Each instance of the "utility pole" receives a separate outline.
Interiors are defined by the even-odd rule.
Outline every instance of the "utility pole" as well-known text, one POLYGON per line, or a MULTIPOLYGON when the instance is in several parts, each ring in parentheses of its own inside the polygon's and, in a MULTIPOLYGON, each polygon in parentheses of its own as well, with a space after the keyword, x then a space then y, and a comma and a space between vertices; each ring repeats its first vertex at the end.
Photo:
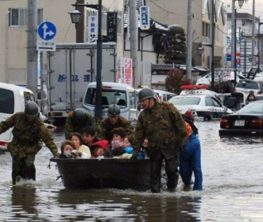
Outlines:
POLYGON ((37 61, 38 63, 37 57, 37 53, 36 46, 37 42, 36 40, 37 20, 37 0, 28 0, 28 9, 27 30, 27 87, 32 90, 32 91, 36 97, 37 95, 37 61))
POLYGON ((255 0, 253 0, 252 9, 252 66, 256 65, 255 64, 255 54, 254 56, 255 52, 255 0))
POLYGON ((138 70, 137 48, 138 46, 138 25, 137 12, 136 5, 137 1, 135 0, 129 0, 129 20, 130 42, 130 57, 132 58, 133 66, 133 87, 137 88, 139 84, 140 86, 140 76, 138 70))
POLYGON ((235 6, 235 0, 232 0, 232 14, 231 19, 232 17, 231 23, 232 27, 230 28, 232 28, 231 35, 232 33, 231 42, 231 67, 235 68, 234 67, 234 65, 235 61, 234 63, 235 57, 234 53, 235 49, 236 41, 235 22, 236 17, 235 6))
POLYGON ((211 56, 210 54, 211 60, 210 59, 211 63, 211 85, 212 91, 214 88, 214 84, 215 86, 214 81, 215 78, 214 73, 215 75, 214 71, 215 67, 214 58, 215 40, 215 7, 214 0, 211 0, 211 10, 212 8, 211 13, 211 56))
POLYGON ((187 62, 186 66, 187 70, 187 78, 191 80, 192 78, 192 4, 193 0, 188 0, 188 5, 187 27, 187 62))
POLYGON ((98 0, 98 28, 97 47, 97 71, 96 78, 97 86, 96 84, 97 90, 96 89, 95 108, 95 119, 97 120, 101 120, 102 118, 102 104, 101 100, 102 96, 102 80, 101 76, 102 70, 102 34, 101 30, 102 24, 102 0, 98 0))

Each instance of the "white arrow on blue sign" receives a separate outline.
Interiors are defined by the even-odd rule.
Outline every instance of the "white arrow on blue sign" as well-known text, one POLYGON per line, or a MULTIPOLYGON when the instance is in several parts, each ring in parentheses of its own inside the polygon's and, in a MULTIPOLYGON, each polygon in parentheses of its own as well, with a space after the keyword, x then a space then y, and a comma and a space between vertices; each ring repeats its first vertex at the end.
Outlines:
POLYGON ((56 26, 52 23, 48 21, 41 23, 38 27, 38 34, 41 39, 46 40, 46 41, 51 40, 55 37, 56 33, 56 26))

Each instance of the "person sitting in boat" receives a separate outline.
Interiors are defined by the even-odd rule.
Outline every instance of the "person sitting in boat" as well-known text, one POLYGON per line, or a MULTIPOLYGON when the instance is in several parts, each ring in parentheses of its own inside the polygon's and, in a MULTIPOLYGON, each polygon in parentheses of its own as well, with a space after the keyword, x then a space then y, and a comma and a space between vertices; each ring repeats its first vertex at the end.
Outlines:
POLYGON ((69 140, 67 140, 63 142, 61 146, 61 152, 59 156, 59 158, 77 158, 81 156, 81 153, 74 151, 74 149, 71 141, 69 140))
POLYGON ((108 111, 108 117, 102 121, 101 125, 102 137, 109 141, 111 141, 113 136, 112 131, 115 128, 121 127, 124 128, 127 133, 127 135, 132 136, 133 136, 134 132, 134 128, 128 120, 120 115, 120 109, 118 105, 114 104, 113 104, 109 106, 108 111))
POLYGON ((190 190, 192 182, 191 177, 192 177, 192 173, 194 173, 195 180, 194 181, 193 190, 202 190, 202 182, 203 180, 201 164, 201 148, 200 141, 197 135, 198 134, 198 130, 193 121, 193 116, 192 118, 189 111, 188 113, 184 114, 183 117, 185 121, 186 125, 187 139, 184 145, 180 154, 180 168, 179 172, 181 177, 184 184, 184 190, 190 190))
POLYGON ((81 158, 91 158, 91 153, 89 147, 83 144, 81 136, 81 134, 74 132, 76 133, 71 133, 69 138, 73 146, 73 148, 81 153, 81 158))
POLYGON ((107 140, 103 139, 101 140, 100 140, 92 144, 90 148, 92 157, 95 158, 101 158, 108 157, 109 147, 109 142, 107 140))
POLYGON ((97 135, 96 129, 95 128, 91 126, 86 126, 88 127, 83 128, 81 135, 83 143, 84 144, 89 147, 91 147, 92 144, 99 141, 100 140, 98 136, 97 135))
POLYGON ((80 109, 75 109, 73 112, 69 113, 68 117, 66 118, 65 129, 65 138, 68 139, 69 139, 70 132, 71 133, 76 132, 81 133, 81 132, 85 127, 90 126, 94 127, 96 130, 97 126, 94 117, 80 109))
POLYGON ((113 138, 111 142, 111 147, 113 156, 117 156, 120 158, 131 158, 133 150, 133 148, 131 145, 132 138, 127 137, 126 133, 124 128, 120 127, 112 130, 113 138))

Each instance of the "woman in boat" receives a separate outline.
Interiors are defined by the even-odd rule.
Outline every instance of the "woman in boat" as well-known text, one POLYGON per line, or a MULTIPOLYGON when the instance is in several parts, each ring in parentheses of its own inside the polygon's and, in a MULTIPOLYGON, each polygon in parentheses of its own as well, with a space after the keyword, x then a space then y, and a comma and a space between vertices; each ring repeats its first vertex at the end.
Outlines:
POLYGON ((91 153, 89 147, 83 144, 81 136, 81 134, 74 132, 76 133, 71 133, 69 137, 70 140, 75 150, 76 150, 81 153, 81 158, 91 158, 91 153))

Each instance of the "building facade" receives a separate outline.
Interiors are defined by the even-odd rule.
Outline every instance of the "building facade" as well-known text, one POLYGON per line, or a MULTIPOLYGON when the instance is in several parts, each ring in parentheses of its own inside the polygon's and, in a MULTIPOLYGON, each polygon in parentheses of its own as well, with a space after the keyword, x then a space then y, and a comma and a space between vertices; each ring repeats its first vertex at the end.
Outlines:
MULTIPOLYGON (((27 24, 27 0, 13 0, 11 1, 0 1, 0 31, 1 29, 0 38, 0 81, 3 82, 12 83, 20 85, 26 85, 27 79, 27 24)), ((76 0, 37 0, 38 20, 38 24, 44 21, 49 21, 55 24, 57 29, 57 33, 54 39, 54 43, 72 43, 76 42, 76 30, 70 19, 69 12, 73 11, 76 0)), ((123 0, 112 0, 110 1, 103 1, 103 30, 102 34, 105 34, 106 30, 106 14, 110 11, 116 11, 118 14, 118 21, 120 25, 117 36, 118 36, 117 52, 122 54, 123 50, 122 37, 122 18, 123 0)), ((91 8, 85 7, 80 7, 80 11, 84 12, 81 30, 88 30, 89 18, 89 14, 96 13, 91 8)), ((77 2, 85 4, 97 4, 97 0, 77 0, 77 2)), ((81 33, 81 38, 85 43, 88 37, 88 33, 85 31, 81 33)), ((42 40, 38 38, 38 42, 42 40)))
MULTIPOLYGON (((0 81, 22 85, 26 85, 27 61, 27 0, 13 0, 11 1, 0 1, 0 81)), ((37 0, 38 16, 38 23, 45 21, 51 21, 57 26, 57 33, 54 42, 59 43, 90 42, 90 19, 97 13, 94 9, 87 7, 78 7, 77 9, 83 14, 81 22, 75 28, 70 19, 69 12, 73 11, 75 7, 71 5, 77 3, 88 4, 98 4, 98 0, 37 0)), ((193 51, 193 65, 210 67, 211 61, 210 53, 212 48, 208 46, 211 44, 211 15, 211 7, 208 0, 193 1, 193 17, 192 21, 193 51)), ((137 0, 137 8, 141 5, 149 5, 152 28, 156 30, 167 31, 168 27, 175 24, 180 25, 186 32, 187 28, 187 1, 182 1, 158 0, 154 1, 146 0, 137 0)), ((126 33, 124 32, 125 28, 125 18, 124 14, 125 8, 128 3, 128 0, 111 0, 107 1, 102 1, 103 6, 102 11, 102 34, 104 38, 107 33, 107 21, 106 17, 108 12, 117 12, 117 21, 118 25, 117 36, 117 58, 130 57, 128 27, 126 27, 126 33)), ((139 30, 138 35, 138 64, 141 68, 142 82, 146 81, 142 73, 147 73, 148 78, 151 73, 150 64, 163 64, 163 55, 156 53, 153 44, 154 40, 152 34, 146 30, 139 30)), ((215 63, 216 67, 224 66, 224 55, 223 51, 224 45, 224 26, 225 24, 222 0, 216 0, 215 7, 216 18, 215 39, 215 63)))
MULTIPOLYGON (((258 37, 261 36, 262 32, 259 32, 260 28, 260 21, 258 17, 255 17, 255 21, 254 25, 255 29, 255 36, 256 36, 254 44, 254 55, 252 55, 252 44, 253 38, 252 34, 253 24, 253 16, 248 13, 236 13, 236 31, 235 29, 236 37, 236 58, 237 70, 245 74, 247 74, 252 67, 252 61, 254 56, 255 65, 257 65, 261 62, 259 61, 261 57, 260 52, 262 55, 261 45, 258 37)), ((231 52, 232 38, 231 40, 232 34, 232 13, 227 13, 227 34, 226 39, 227 37, 226 52, 226 57, 225 66, 231 67, 231 52)))

